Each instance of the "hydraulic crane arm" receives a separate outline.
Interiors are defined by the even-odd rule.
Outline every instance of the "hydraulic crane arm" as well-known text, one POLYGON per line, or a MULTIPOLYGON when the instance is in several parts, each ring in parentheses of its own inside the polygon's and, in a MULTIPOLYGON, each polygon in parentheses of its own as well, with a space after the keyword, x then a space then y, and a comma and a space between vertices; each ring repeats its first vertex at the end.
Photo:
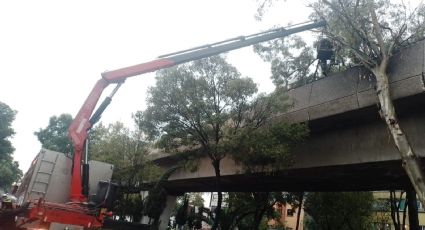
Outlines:
POLYGON ((267 41, 323 26, 327 23, 323 21, 313 23, 305 24, 289 28, 280 28, 250 35, 238 37, 207 45, 201 46, 186 50, 161 56, 156 60, 112 71, 102 73, 102 77, 95 85, 75 118, 69 128, 69 134, 74 146, 73 174, 71 184, 71 201, 77 202, 86 200, 82 192, 81 162, 85 143, 90 129, 99 118, 102 113, 110 102, 112 97, 123 82, 129 77, 151 72, 195 60, 215 55, 259 43, 267 41), (94 109, 103 91, 109 84, 118 84, 114 91, 105 100, 99 107, 97 111, 93 114, 94 109))

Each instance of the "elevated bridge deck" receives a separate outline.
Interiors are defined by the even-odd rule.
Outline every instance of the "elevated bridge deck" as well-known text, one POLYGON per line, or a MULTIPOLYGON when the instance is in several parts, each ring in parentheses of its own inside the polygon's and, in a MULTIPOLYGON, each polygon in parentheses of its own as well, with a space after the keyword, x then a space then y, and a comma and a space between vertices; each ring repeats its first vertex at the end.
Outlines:
MULTIPOLYGON (((381 190, 393 188, 401 188, 410 184, 402 167, 399 154, 384 123, 378 115, 377 99, 374 87, 375 81, 362 67, 355 67, 342 72, 289 91, 288 95, 293 102, 292 108, 287 112, 278 116, 277 119, 289 122, 308 122, 311 132, 310 138, 294 150, 294 164, 286 170, 268 174, 243 174, 241 167, 230 158, 223 159, 221 167, 223 191, 330 191, 353 190, 381 190)), ((425 157, 425 77, 424 40, 396 54, 391 60, 389 70, 391 92, 396 104, 396 110, 399 115, 401 126, 405 131, 415 150, 421 157, 425 157)), ((177 193, 192 191, 215 191, 214 172, 208 158, 201 158, 199 164, 199 170, 192 172, 181 170, 171 176, 166 186, 169 191, 177 193)), ((161 154, 154 160, 157 164, 165 168, 175 165, 178 155, 161 154)))

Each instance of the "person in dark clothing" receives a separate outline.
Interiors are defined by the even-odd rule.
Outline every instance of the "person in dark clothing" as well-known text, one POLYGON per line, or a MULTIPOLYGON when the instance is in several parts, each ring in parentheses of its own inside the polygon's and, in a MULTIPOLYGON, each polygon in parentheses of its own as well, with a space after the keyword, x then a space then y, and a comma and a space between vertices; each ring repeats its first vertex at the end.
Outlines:
MULTIPOLYGON (((23 209, 18 209, 17 210, 15 201, 12 197, 5 194, 3 194, 1 199, 0 220, 0 230, 16 230, 20 228, 16 228, 15 218, 18 213, 22 212, 23 209)), ((25 208, 26 209, 27 205, 25 208)))

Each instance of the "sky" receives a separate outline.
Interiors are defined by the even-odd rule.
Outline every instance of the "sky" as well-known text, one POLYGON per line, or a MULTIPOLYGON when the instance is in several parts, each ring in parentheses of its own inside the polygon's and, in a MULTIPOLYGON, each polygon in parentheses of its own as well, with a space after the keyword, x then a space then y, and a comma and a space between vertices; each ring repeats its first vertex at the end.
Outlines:
MULTIPOLYGON (((23 0, 21 1, 0 1, 0 101, 5 103, 18 112, 12 128, 17 132, 11 140, 15 149, 14 156, 24 173, 41 148, 34 132, 46 127, 51 116, 66 113, 75 116, 93 86, 103 72, 153 60, 159 55, 214 42, 242 35, 247 35, 269 29, 274 26, 307 21, 310 12, 303 1, 291 0, 281 1, 271 8, 261 22, 254 19, 258 3, 254 0, 159 0, 151 1, 133 0, 123 1, 93 0, 89 1, 77 0, 70 1, 44 0, 35 1, 23 0)), ((111 104, 105 112, 101 120, 104 124, 120 121, 132 127, 131 113, 145 109, 146 89, 155 84, 154 72, 128 79, 115 96, 111 104)), ((244 48, 227 54, 228 59, 244 76, 253 77, 261 92, 272 91, 273 85, 270 79, 270 66, 253 53, 252 48, 244 48)), ((103 92, 105 96, 114 87, 110 87, 103 92)))

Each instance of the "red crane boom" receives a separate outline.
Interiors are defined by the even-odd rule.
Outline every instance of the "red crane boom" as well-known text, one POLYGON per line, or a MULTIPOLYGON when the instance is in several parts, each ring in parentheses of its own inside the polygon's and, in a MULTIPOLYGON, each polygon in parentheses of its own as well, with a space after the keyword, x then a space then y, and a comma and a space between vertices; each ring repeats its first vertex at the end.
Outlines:
POLYGON ((270 40, 277 38, 284 37, 296 33, 326 25, 324 21, 320 21, 291 28, 281 28, 267 31, 247 36, 243 36, 230 39, 208 45, 201 46, 186 50, 161 56, 156 60, 120 69, 102 73, 102 78, 96 83, 77 115, 69 127, 69 134, 72 140, 74 147, 74 161, 71 188, 71 201, 83 201, 85 198, 83 194, 81 171, 81 162, 88 131, 93 125, 92 121, 97 121, 109 102, 116 90, 111 95, 105 107, 100 107, 100 112, 91 118, 95 107, 103 91, 108 85, 113 83, 120 84, 130 77, 135 76, 195 60, 215 55, 270 40))
MULTIPOLYGON (((70 199, 73 205, 64 205, 72 208, 63 208, 64 204, 59 204, 55 205, 51 203, 42 208, 52 211, 52 215, 48 218, 50 222, 57 222, 85 226, 97 227, 101 225, 102 215, 98 216, 96 222, 91 214, 87 213, 85 218, 81 217, 84 207, 82 203, 86 201, 87 193, 88 169, 87 160, 87 156, 84 152, 89 130, 99 120, 102 113, 111 101, 111 99, 123 82, 130 77, 166 68, 191 61, 215 55, 255 44, 290 35, 296 33, 324 26, 326 24, 323 20, 318 22, 306 23, 295 26, 275 29, 246 36, 237 37, 219 42, 160 56, 156 60, 120 69, 102 73, 102 78, 97 81, 69 128, 69 135, 72 140, 74 151, 73 167, 71 184, 70 199), (104 89, 111 84, 118 84, 112 92, 98 108, 93 114, 93 112, 104 89), (54 215, 55 211, 55 207, 68 214, 54 215), (82 164, 82 158, 85 154, 84 164, 82 164), (75 212, 72 212, 74 206, 75 212), (76 208, 76 204, 80 205, 76 208)), ((38 204, 30 213, 36 213, 41 208, 38 204)))

